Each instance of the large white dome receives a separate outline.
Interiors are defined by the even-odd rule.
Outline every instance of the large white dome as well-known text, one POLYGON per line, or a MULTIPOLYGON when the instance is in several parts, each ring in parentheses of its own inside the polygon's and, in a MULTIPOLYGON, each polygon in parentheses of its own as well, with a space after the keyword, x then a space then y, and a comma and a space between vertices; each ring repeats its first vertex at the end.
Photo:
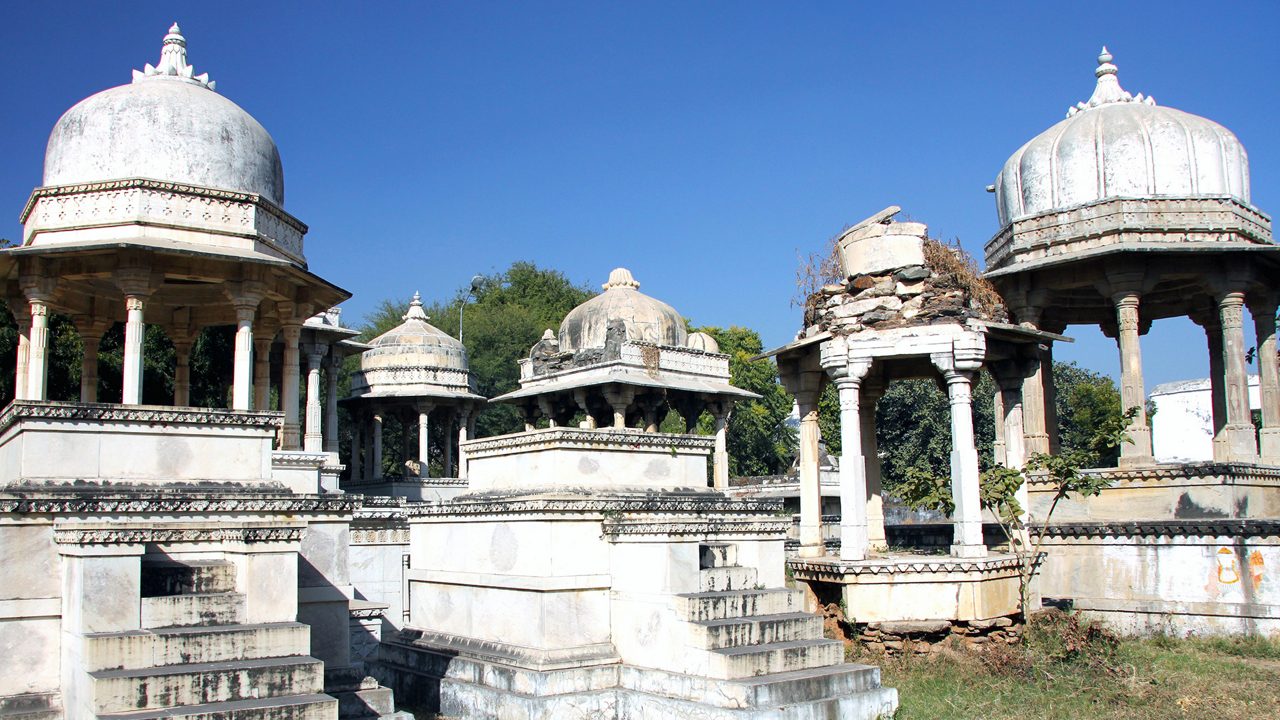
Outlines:
POLYGON ((610 274, 608 282, 603 285, 605 292, 576 307, 567 314, 560 326, 558 335, 559 349, 565 351, 605 347, 609 324, 616 322, 621 324, 625 331, 625 339, 671 346, 683 346, 688 338, 683 317, 668 304, 639 292, 639 284, 626 268, 616 268, 610 274))
POLYGON ((277 147, 265 128, 243 109, 217 93, 206 75, 196 76, 186 59, 185 41, 176 23, 165 37, 159 65, 134 72, 133 83, 102 91, 78 103, 61 117, 51 133, 46 152, 43 185, 71 185, 132 178, 143 178, 257 194, 277 205, 284 206, 284 182, 282 166, 277 147))
POLYGON ((1069 109, 1068 117, 1031 140, 1010 157, 994 183, 1000 225, 1004 227, 1015 220, 1113 198, 1161 198, 1233 197, 1247 204, 1250 199, 1248 159, 1244 148, 1231 131, 1210 120, 1174 109, 1157 106, 1152 98, 1127 93, 1119 86, 1111 56, 1104 47, 1095 73, 1098 83, 1090 99, 1069 109))

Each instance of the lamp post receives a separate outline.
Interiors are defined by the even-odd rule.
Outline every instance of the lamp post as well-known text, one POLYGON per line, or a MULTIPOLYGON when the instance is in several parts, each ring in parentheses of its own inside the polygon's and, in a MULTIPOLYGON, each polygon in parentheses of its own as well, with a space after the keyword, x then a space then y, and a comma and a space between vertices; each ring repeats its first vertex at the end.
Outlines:
POLYGON ((458 339, 461 344, 463 341, 463 313, 468 297, 474 297, 481 287, 483 279, 482 276, 476 275, 471 279, 470 288, 464 296, 463 301, 460 305, 459 312, 459 332, 458 339))

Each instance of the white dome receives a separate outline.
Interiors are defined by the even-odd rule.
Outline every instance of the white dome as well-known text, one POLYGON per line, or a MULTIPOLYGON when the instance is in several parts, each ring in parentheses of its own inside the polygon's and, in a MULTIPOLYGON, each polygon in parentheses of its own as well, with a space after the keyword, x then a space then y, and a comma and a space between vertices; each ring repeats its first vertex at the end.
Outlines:
POLYGON ((696 332, 689 334, 685 345, 690 348, 710 353, 719 353, 720 349, 718 343, 712 335, 704 332, 696 332))
POLYGON ((639 284, 626 268, 617 268, 610 273, 609 281, 603 285, 605 292, 581 304, 566 315, 559 328, 559 348, 562 352, 605 347, 608 326, 613 322, 620 322, 625 330, 625 337, 629 340, 672 346, 683 346, 688 338, 683 317, 671 306, 638 291, 639 284))
POLYGON ((464 344, 429 323, 419 296, 416 292, 402 324, 368 342, 371 348, 361 354, 361 371, 384 370, 421 370, 425 368, 443 368, 468 371, 468 360, 464 344))
POLYGON ((52 131, 46 150, 43 185, 69 185, 133 178, 145 178, 257 194, 283 207, 284 183, 281 161, 276 145, 264 127, 236 104, 216 93, 206 75, 196 76, 186 61, 185 42, 176 23, 164 40, 159 66, 134 72, 134 83, 105 90, 77 103, 60 118, 52 131))
POLYGON ((1001 227, 1019 219, 1112 198, 1156 198, 1233 197, 1247 204, 1251 198, 1246 150, 1229 130, 1210 120, 1174 109, 1157 106, 1151 97, 1132 96, 1119 86, 1111 56, 1104 47, 1095 73, 1098 83, 1090 100, 1070 108, 1067 118, 1025 144, 1007 160, 994 185, 1001 227))

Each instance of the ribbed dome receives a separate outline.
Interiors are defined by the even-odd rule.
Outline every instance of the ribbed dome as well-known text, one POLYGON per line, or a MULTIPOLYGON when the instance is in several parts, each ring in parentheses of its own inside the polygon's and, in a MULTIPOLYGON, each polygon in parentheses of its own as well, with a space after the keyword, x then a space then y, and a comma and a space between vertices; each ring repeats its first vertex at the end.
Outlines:
POLYGON ((234 103, 218 94, 206 75, 196 76, 186 58, 185 41, 176 23, 165 37, 158 68, 148 64, 143 71, 135 71, 133 83, 101 91, 70 108, 55 125, 47 145, 43 185, 68 185, 132 178, 145 178, 257 194, 280 206, 284 200, 284 177, 279 153, 273 140, 260 123, 234 103))
POLYGON ((704 332, 697 332, 689 334, 685 345, 690 348, 710 353, 719 353, 720 349, 718 343, 713 336, 704 332))
POLYGON ((1210 120, 1174 109, 1157 106, 1152 98, 1129 94, 1120 87, 1111 56, 1104 47, 1095 73, 1098 83, 1090 99, 1069 109, 1067 118, 1025 144, 1006 162, 995 183, 998 217, 1002 227, 1013 221, 1046 212, 1062 210, 1109 198, 1177 197, 1233 197, 1248 204, 1251 195, 1246 151, 1231 131, 1210 120))
POLYGON ((626 339, 663 345, 678 346, 684 345, 687 339, 684 318, 669 305, 639 292, 639 284, 626 268, 617 268, 610 273, 609 281, 603 285, 605 292, 583 303, 568 313, 559 327, 559 347, 561 351, 574 351, 583 349, 604 347, 608 328, 611 322, 620 322, 625 329, 626 339))
POLYGON ((369 341, 372 348, 361 355, 361 367, 362 371, 394 369, 446 368, 467 371, 468 367, 467 353, 462 343, 430 324, 424 310, 419 296, 416 292, 401 325, 369 341))

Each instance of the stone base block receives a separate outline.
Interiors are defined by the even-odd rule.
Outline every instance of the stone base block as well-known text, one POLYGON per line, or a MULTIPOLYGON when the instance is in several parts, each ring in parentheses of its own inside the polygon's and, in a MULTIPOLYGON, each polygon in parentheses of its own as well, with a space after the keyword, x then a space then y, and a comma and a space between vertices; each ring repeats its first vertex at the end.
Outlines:
MULTIPOLYGON (((904 555, 858 561, 845 561, 832 558, 809 560, 795 559, 787 563, 797 580, 806 583, 817 596, 828 602, 842 600, 850 622, 862 623, 906 621, 974 621, 1019 614, 1019 561, 1014 555, 997 555, 971 559, 904 555), (824 596, 838 591, 837 597, 826 600, 824 596)), ((1032 607, 1039 603, 1034 591, 1027 601, 1032 607)))
POLYGON ((64 717, 57 693, 25 693, 16 695, 0 696, 0 720, 60 720, 64 717))

